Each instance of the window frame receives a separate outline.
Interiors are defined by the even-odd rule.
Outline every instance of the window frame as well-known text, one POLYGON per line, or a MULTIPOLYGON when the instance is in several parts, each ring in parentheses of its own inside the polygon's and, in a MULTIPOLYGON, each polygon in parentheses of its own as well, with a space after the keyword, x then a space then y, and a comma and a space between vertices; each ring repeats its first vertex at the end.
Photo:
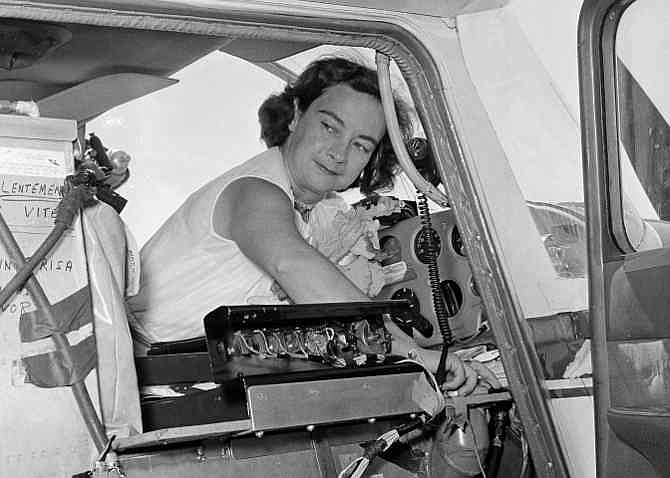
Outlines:
POLYGON ((481 294, 487 305, 490 320, 495 321, 494 332, 502 350, 506 371, 524 422, 528 430, 534 460, 544 465, 538 468, 538 475, 556 478, 567 476, 566 466, 546 400, 546 391, 535 375, 531 345, 520 323, 523 319, 508 276, 498 254, 494 231, 489 230, 484 202, 477 191, 452 112, 453 105, 447 98, 439 68, 428 47, 396 18, 384 19, 380 14, 375 22, 353 17, 339 18, 305 7, 256 4, 244 11, 234 2, 221 2, 214 6, 209 2, 173 1, 161 11, 160 3, 152 2, 139 7, 134 4, 128 10, 76 7, 65 9, 55 1, 53 6, 25 6, 15 9, 0 7, 0 15, 48 21, 70 21, 91 23, 97 25, 170 30, 188 33, 226 36, 235 34, 247 38, 258 37, 258 25, 263 25, 263 36, 269 39, 292 39, 305 42, 317 40, 323 43, 371 47, 389 55, 398 63, 412 93, 419 115, 435 152, 440 173, 454 204, 460 232, 465 242, 481 294))

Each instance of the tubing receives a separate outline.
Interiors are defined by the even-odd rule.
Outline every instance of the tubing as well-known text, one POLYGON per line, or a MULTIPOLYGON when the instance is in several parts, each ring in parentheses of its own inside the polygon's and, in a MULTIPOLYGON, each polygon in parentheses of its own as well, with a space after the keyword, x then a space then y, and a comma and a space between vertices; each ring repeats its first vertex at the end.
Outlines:
POLYGON ((489 478, 496 478, 499 471, 504 449, 504 443, 509 420, 509 415, 507 406, 503 404, 493 407, 493 435, 486 465, 486 476, 489 478))
POLYGON ((445 207, 449 207, 449 202, 447 196, 421 176, 412 162, 408 154, 401 135, 394 102, 390 80, 389 57, 380 52, 376 52, 376 59, 380 94, 384 112, 388 134, 399 163, 402 168, 416 188, 440 206, 445 207))

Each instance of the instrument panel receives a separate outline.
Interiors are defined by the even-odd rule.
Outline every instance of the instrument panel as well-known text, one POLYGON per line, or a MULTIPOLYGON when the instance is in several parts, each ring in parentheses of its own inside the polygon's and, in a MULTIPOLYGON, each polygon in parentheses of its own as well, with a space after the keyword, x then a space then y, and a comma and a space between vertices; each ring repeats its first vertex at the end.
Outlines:
POLYGON ((451 209, 431 214, 432 232, 427 232, 420 216, 406 219, 379 232, 380 246, 389 256, 381 265, 405 272, 382 290, 377 299, 406 299, 413 303, 414 307, 432 326, 431 333, 415 331, 413 335, 420 346, 432 346, 443 342, 434 309, 429 277, 428 259, 429 241, 436 247, 437 262, 440 278, 440 294, 447 304, 449 323, 453 338, 457 341, 462 341, 474 336, 479 332, 485 319, 482 303, 472 273, 466 250, 456 224, 455 217, 451 209))

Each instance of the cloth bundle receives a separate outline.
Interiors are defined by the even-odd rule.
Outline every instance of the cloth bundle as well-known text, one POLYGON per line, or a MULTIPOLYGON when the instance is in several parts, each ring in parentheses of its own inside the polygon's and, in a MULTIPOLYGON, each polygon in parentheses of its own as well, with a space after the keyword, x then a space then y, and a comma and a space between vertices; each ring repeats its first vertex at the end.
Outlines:
POLYGON ((380 250, 378 231, 381 223, 375 218, 401 211, 402 202, 392 197, 375 197, 374 201, 364 201, 353 206, 348 205, 340 196, 322 200, 312 209, 309 219, 309 233, 305 240, 327 257, 362 291, 370 297, 375 297, 386 283, 380 260, 384 257, 380 250))

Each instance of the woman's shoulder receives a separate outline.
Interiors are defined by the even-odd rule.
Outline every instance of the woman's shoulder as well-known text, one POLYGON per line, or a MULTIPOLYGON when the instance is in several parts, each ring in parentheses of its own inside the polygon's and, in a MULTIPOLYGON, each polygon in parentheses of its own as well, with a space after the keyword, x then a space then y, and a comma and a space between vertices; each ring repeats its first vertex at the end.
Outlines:
POLYGON ((224 181, 226 185, 238 180, 246 178, 253 178, 271 183, 278 187, 287 195, 291 198, 290 185, 280 151, 277 147, 273 147, 255 156, 231 171, 229 175, 225 175, 224 181))
POLYGON ((243 163, 236 169, 241 172, 250 172, 266 174, 275 174, 283 170, 283 163, 281 153, 277 147, 272 147, 254 156, 243 163))
POLYGON ((192 193, 190 199, 196 199, 213 195, 218 196, 222 190, 226 188, 232 183, 240 179, 248 177, 262 179, 278 184, 283 190, 285 173, 283 167, 281 156, 277 148, 271 148, 260 153, 235 166, 220 174, 203 185, 197 190, 192 193))

